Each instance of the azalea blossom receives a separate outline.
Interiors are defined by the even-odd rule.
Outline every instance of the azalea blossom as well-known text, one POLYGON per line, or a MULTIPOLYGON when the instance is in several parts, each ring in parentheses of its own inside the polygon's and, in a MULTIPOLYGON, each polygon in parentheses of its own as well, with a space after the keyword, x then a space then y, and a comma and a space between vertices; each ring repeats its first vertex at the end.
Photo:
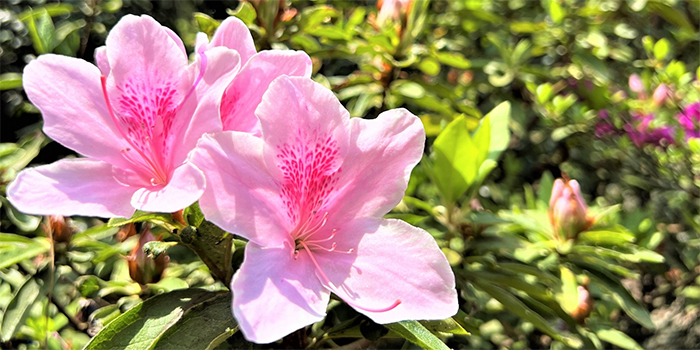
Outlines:
POLYGON ((312 71, 312 63, 310 58, 304 51, 282 50, 270 50, 257 52, 250 31, 242 21, 236 17, 232 16, 222 22, 209 43, 206 34, 200 32, 197 38, 196 52, 204 52, 210 49, 223 46, 237 51, 240 55, 242 68, 226 89, 221 104, 220 110, 224 130, 228 130, 249 132, 259 135, 260 129, 259 123, 254 113, 270 83, 276 78, 283 75, 305 77, 310 78, 312 71))
POLYGON ((233 311, 246 338, 257 343, 270 343, 296 330, 323 319, 331 292, 377 323, 388 323, 412 319, 443 319, 454 315, 458 308, 454 276, 446 259, 431 236, 424 230, 401 221, 383 218, 403 197, 411 171, 423 154, 425 136, 421 121, 405 109, 388 110, 374 120, 352 119, 331 91, 309 79, 282 76, 272 83, 255 112, 261 123, 261 138, 242 132, 224 132, 203 136, 191 159, 206 174, 207 187, 199 202, 205 217, 226 230, 249 239, 243 264, 232 279, 233 311))
POLYGON ((24 88, 30 100, 42 113, 44 121, 43 131, 52 139, 86 157, 60 160, 52 164, 28 169, 20 173, 7 190, 9 200, 21 211, 34 214, 80 215, 110 217, 130 217, 136 209, 159 212, 172 212, 184 208, 197 200, 203 191, 205 182, 203 174, 185 159, 203 133, 221 130, 219 107, 223 91, 238 70, 240 60, 237 52, 221 47, 198 54, 195 62, 190 65, 182 42, 175 33, 159 24, 152 17, 127 15, 122 18, 108 35, 105 47, 97 48, 95 56, 97 67, 83 60, 52 54, 43 55, 26 66, 23 77, 24 88))

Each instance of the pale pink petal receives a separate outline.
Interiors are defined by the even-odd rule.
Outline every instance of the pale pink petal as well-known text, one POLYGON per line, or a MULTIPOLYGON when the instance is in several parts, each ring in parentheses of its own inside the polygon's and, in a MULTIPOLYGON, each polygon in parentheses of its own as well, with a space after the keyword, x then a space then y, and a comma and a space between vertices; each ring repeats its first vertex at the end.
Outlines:
POLYGON ((208 47, 224 46, 237 51, 240 55, 242 64, 245 64, 257 52, 255 46, 251 33, 245 24, 241 20, 234 16, 230 16, 220 24, 213 36, 212 40, 208 47))
POLYGON ((184 44, 180 38, 174 31, 167 27, 163 26, 162 27, 180 49, 182 53, 186 58, 187 56, 186 50, 184 44))
POLYGON ((222 132, 204 136, 199 142, 192 157, 192 162, 203 171, 207 180, 206 189, 199 202, 200 207, 207 219, 226 230, 242 236, 260 244, 271 247, 280 247, 289 236, 288 230, 278 216, 283 205, 279 195, 279 185, 273 180, 266 167, 263 157, 263 141, 251 135, 237 132, 222 132))
POLYGON ((368 218, 354 220, 341 229, 334 240, 337 244, 336 251, 326 252, 319 250, 314 253, 319 264, 333 284, 341 290, 339 296, 345 300, 359 312, 366 315, 376 322, 384 324, 407 320, 438 320, 453 316, 458 310, 458 303, 454 275, 444 255, 438 247, 433 237, 424 230, 398 220, 368 218), (379 310, 389 308, 399 302, 398 306, 383 312, 371 312, 363 309, 379 310), (349 255, 343 252, 355 248, 349 255))
POLYGON ((46 54, 31 62, 24 68, 23 85, 29 99, 42 113, 44 121, 43 131, 50 137, 65 146, 83 155, 105 161, 117 165, 127 164, 120 151, 128 145, 116 128, 107 110, 100 84, 100 72, 97 67, 82 60, 60 55, 46 54))
POLYGON ((425 133, 420 119, 405 109, 395 109, 381 113, 375 120, 356 118, 351 119, 352 130, 351 145, 342 165, 342 171, 339 175, 339 180, 336 186, 337 191, 331 197, 332 207, 327 209, 332 216, 329 220, 340 222, 356 217, 381 217, 397 205, 403 197, 413 168, 420 160, 424 152, 425 133))
POLYGON ((209 41, 207 34, 202 32, 198 32, 196 35, 195 42, 195 52, 200 53, 206 51, 208 47, 209 41))
POLYGON ((171 139, 178 144, 174 148, 171 162, 174 167, 180 164, 186 159, 187 155, 194 147, 203 134, 221 131, 222 127, 219 111, 221 102, 221 98, 226 87, 231 81, 238 71, 240 59, 237 52, 223 47, 219 47, 197 54, 195 62, 191 66, 192 74, 197 84, 195 91, 182 105, 176 117, 184 122, 189 120, 189 124, 185 124, 181 127, 173 129, 171 139), (204 74, 197 83, 197 79, 200 75, 200 69, 204 65, 204 74), (201 55, 206 55, 205 64, 201 64, 203 59, 201 55))
POLYGON ((58 215, 69 216, 74 215, 108 217, 129 217, 133 214, 134 210, 129 201, 136 188, 125 186, 117 182, 112 175, 113 166, 105 162, 82 158, 77 159, 64 159, 48 165, 25 169, 17 177, 7 188, 8 199, 18 210, 29 214, 44 215, 58 215))
POLYGON ((188 162, 175 169, 167 184, 168 185, 140 188, 134 193, 131 199, 131 204, 139 210, 155 212, 174 212, 187 207, 196 201, 200 197, 204 190, 205 184, 205 178, 201 171, 191 163, 188 162))
POLYGON ((116 77, 118 86, 131 79, 139 78, 144 79, 148 77, 152 79, 176 79, 171 75, 176 75, 187 66, 188 62, 187 56, 183 54, 181 47, 171 35, 172 31, 168 31, 151 17, 144 15, 140 17, 126 14, 111 30, 106 40, 107 54, 112 71, 112 75, 116 77))
POLYGON ((280 180, 284 178, 282 169, 289 166, 290 162, 302 161, 301 154, 321 152, 326 153, 327 162, 323 166, 323 173, 330 174, 339 168, 348 149, 350 123, 349 114, 330 90, 308 78, 281 76, 272 82, 255 112, 261 123, 262 137, 266 142, 265 156, 268 167, 276 179, 280 180))
POLYGON ((329 300, 329 293, 320 283, 314 274, 314 268, 306 254, 299 254, 295 260, 291 246, 280 248, 263 248, 253 243, 246 245, 244 262, 233 278, 231 288, 233 295, 233 312, 246 339, 256 343, 271 343, 298 329, 322 320, 329 300))
POLYGON ((111 69, 109 63, 107 56, 106 46, 102 46, 95 49, 95 62, 100 70, 101 74, 105 76, 109 75, 111 69))
POLYGON ((221 114, 224 130, 229 130, 249 132, 259 129, 259 123, 254 113, 256 108, 260 104, 263 95, 272 81, 281 75, 296 76, 310 78, 312 69, 312 63, 308 55, 302 51, 293 51, 272 50, 263 51, 252 56, 226 90, 221 104, 221 114))

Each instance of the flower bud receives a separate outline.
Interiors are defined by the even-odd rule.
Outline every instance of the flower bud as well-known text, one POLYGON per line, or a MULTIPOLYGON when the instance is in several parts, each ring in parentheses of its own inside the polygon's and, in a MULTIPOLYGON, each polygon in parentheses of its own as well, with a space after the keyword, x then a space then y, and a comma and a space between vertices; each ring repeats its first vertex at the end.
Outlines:
POLYGON ((63 216, 57 215, 48 216, 48 229, 51 230, 54 242, 59 243, 66 243, 70 242, 72 236, 75 231, 75 229, 70 222, 66 220, 63 216))
POLYGON ((639 94, 643 94, 644 93, 644 89, 643 84, 640 77, 636 74, 634 74, 629 77, 629 86, 630 90, 639 94))
POLYGON ((665 84, 660 84, 655 90, 653 94, 652 99, 655 105, 659 106, 663 104, 665 101, 668 95, 668 89, 665 84))
POLYGON ((556 234, 560 237, 572 238, 589 227, 591 223, 587 216, 587 207, 581 195, 579 184, 576 180, 571 180, 557 179, 554 184, 549 206, 549 213, 552 224, 556 234))
POLYGON ((593 308, 594 301, 590 295, 589 291, 583 286, 577 286, 578 294, 578 304, 576 308, 571 314, 572 318, 574 318, 577 322, 582 323, 590 314, 593 308))
POLYGON ((155 283, 159 281, 163 272, 169 263, 169 257, 164 253, 159 256, 155 260, 149 257, 144 253, 143 248, 146 243, 157 240, 150 231, 150 227, 146 226, 140 236, 138 244, 127 258, 130 277, 136 282, 143 285, 150 283, 155 283))

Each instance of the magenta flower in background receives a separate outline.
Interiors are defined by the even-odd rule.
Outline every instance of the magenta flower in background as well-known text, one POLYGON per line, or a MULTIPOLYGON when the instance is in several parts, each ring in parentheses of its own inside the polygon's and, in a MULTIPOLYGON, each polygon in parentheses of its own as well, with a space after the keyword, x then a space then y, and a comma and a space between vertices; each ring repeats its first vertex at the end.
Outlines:
POLYGON ((331 91, 309 79, 284 76, 271 84, 255 114, 260 118, 262 138, 239 132, 224 132, 203 136, 191 158, 207 177, 207 187, 199 203, 206 218, 221 227, 248 239, 244 262, 232 279, 233 311, 246 338, 257 343, 268 343, 279 339, 295 330, 323 319, 331 291, 353 307, 380 324, 412 319, 443 319, 454 315, 458 308, 454 276, 445 257, 430 234, 405 222, 381 218, 399 203, 404 194, 411 171, 423 154, 425 136, 421 121, 405 109, 388 110, 374 120, 352 119, 331 91))
POLYGON ((87 157, 75 159, 63 159, 51 164, 23 170, 7 190, 9 200, 22 212, 34 214, 80 215, 110 217, 130 217, 136 209, 158 212, 174 212, 196 201, 204 190, 204 175, 185 159, 203 133, 220 130, 219 105, 224 89, 239 67, 239 56, 235 51, 224 48, 213 49, 198 55, 196 62, 190 65, 182 42, 170 29, 161 26, 152 17, 127 15, 122 18, 108 35, 105 47, 98 48, 95 55, 97 67, 83 60, 52 54, 43 55, 28 64, 23 75, 24 88, 30 100, 43 114, 45 133, 54 140, 87 157))
POLYGON ((683 110, 678 116, 678 120, 685 132, 686 139, 693 138, 700 138, 700 102, 697 102, 689 104, 683 110))
POLYGON ((242 68, 226 89, 220 107, 222 121, 224 130, 241 131, 253 133, 259 136, 260 130, 260 125, 254 113, 270 83, 276 78, 282 75, 306 77, 310 79, 312 71, 312 63, 310 58, 304 51, 280 50, 270 50, 257 53, 250 31, 240 19, 232 16, 222 22, 213 36, 212 41, 208 42, 206 34, 200 33, 197 38, 196 51, 201 52, 217 47, 226 47, 237 51, 240 55, 242 68))

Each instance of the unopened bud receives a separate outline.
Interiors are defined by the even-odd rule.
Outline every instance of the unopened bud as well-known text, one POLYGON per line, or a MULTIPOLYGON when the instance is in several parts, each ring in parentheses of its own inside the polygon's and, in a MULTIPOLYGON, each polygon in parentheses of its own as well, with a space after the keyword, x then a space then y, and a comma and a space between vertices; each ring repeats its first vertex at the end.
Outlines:
POLYGON ((169 263, 169 257, 164 253, 158 256, 155 260, 147 256, 142 247, 147 243, 153 241, 159 240, 161 239, 156 239, 150 231, 150 227, 146 226, 140 236, 137 246, 133 249, 131 253, 127 258, 130 277, 136 282, 143 285, 150 283, 155 283, 159 281, 163 272, 169 263))
POLYGON ((591 223, 587 216, 587 207, 582 197, 579 185, 576 180, 571 180, 557 179, 554 184, 549 206, 549 213, 551 222, 556 233, 563 238, 572 238, 589 227, 591 223))
POLYGON ((640 94, 644 93, 644 89, 643 84, 640 77, 636 74, 634 74, 629 77, 629 86, 630 90, 639 94, 640 94))
POLYGON ((52 235, 54 242, 59 243, 66 243, 70 242, 72 236, 76 229, 71 225, 70 221, 67 221, 63 216, 57 215, 52 215, 48 217, 48 229, 51 230, 52 235))
POLYGON ((663 104, 668 96, 668 89, 665 84, 660 84, 655 90, 653 94, 652 99, 655 105, 659 106, 663 104))
POLYGON ((594 302, 588 290, 583 286, 577 286, 578 294, 578 304, 576 308, 571 314, 572 318, 574 318, 577 322, 582 323, 590 314, 593 308, 594 302))

